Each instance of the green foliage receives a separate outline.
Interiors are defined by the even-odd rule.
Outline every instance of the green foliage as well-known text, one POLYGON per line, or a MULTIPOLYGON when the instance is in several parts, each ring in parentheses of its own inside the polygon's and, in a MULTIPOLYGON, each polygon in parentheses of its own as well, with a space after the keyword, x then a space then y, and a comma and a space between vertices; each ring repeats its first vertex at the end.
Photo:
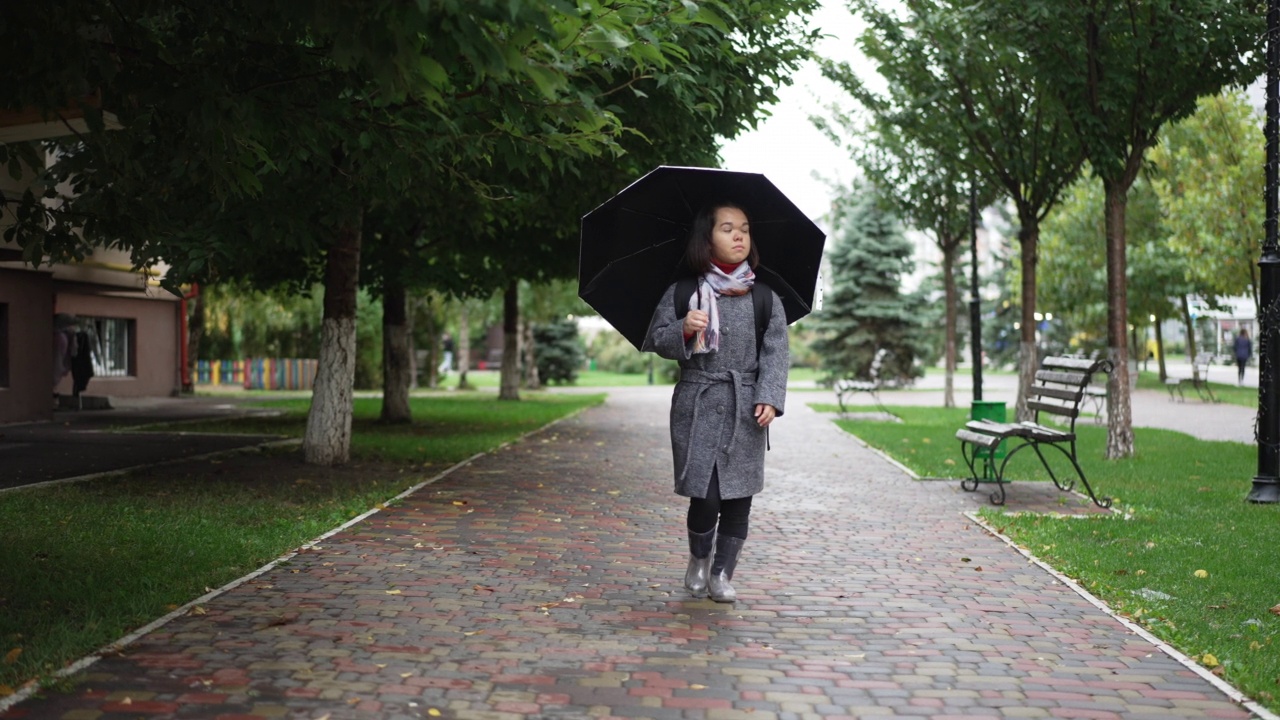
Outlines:
POLYGON ((837 239, 829 253, 832 289, 824 298, 823 310, 815 314, 815 328, 819 336, 812 345, 830 379, 842 377, 867 377, 875 353, 882 347, 890 352, 880 371, 882 379, 909 382, 923 373, 916 361, 922 354, 921 299, 901 293, 901 280, 911 269, 913 246, 903 237, 896 218, 884 210, 872 189, 857 188, 840 201, 835 221, 837 239))
POLYGON ((583 363, 585 355, 578 333, 577 324, 571 320, 561 320, 533 326, 534 341, 537 348, 536 360, 540 379, 545 383, 566 384, 573 384, 576 380, 583 363))
MULTIPOLYGON (((1105 347, 1108 298, 1106 290, 1105 233, 1103 226, 1104 193, 1100 183, 1091 173, 1087 173, 1067 191, 1057 211, 1042 226, 1041 251, 1042 306, 1073 331, 1085 350, 1099 350, 1105 347)), ((1128 314, 1138 326, 1146 323, 1149 315, 1166 318, 1177 314, 1176 298, 1193 290, 1185 279, 1192 264, 1188 256, 1169 246, 1162 224, 1159 199, 1150 182, 1140 177, 1130 192, 1125 220, 1129 257, 1127 272, 1128 314)))
MULTIPOLYGON (((322 288, 315 285, 303 293, 291 293, 281 290, 261 291, 235 283, 202 286, 205 317, 205 330, 198 353, 199 359, 212 360, 269 357, 285 358, 289 357, 318 358, 322 317, 322 288)), ((382 375, 382 348, 381 303, 364 291, 359 294, 356 320, 357 332, 356 387, 368 389, 380 388, 382 375)))
POLYGON ((1262 132, 1262 119, 1240 91, 1230 91, 1200 99, 1196 113, 1163 129, 1160 144, 1150 154, 1155 169, 1152 182, 1164 210, 1163 218, 1171 249, 1198 261, 1187 265, 1187 276, 1203 297, 1243 295, 1258 297, 1258 260, 1261 256, 1262 231, 1265 210, 1264 175, 1257 169, 1263 166, 1265 144, 1262 132))

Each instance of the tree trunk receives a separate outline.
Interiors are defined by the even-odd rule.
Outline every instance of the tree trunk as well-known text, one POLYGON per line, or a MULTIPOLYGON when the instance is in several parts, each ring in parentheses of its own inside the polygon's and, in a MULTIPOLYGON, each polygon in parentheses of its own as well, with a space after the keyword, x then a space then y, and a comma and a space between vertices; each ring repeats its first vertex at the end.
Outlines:
POLYGON ((469 369, 471 352, 470 343, 469 312, 468 301, 464 299, 459 303, 458 326, 458 339, 456 344, 458 351, 457 363, 459 376, 458 390, 467 390, 472 389, 467 382, 467 373, 469 369))
POLYGON ((542 386, 536 360, 536 346, 533 336, 533 323, 526 321, 521 322, 522 353, 524 361, 525 388, 532 390, 539 390, 542 386))
POLYGON ((352 420, 356 349, 356 314, 360 259, 362 212, 357 210, 354 218, 344 227, 339 229, 326 258, 323 320, 317 373, 303 443, 305 463, 327 466, 346 463, 349 459, 352 420))
POLYGON ((408 361, 409 387, 411 391, 419 387, 419 369, 417 363, 417 354, 414 334, 416 309, 418 304, 418 299, 411 296, 406 296, 405 311, 405 330, 407 341, 407 353, 408 361))
POLYGON ((187 354, 187 365, 184 369, 185 373, 182 380, 182 391, 187 392, 192 391, 196 380, 196 373, 198 365, 199 350, 203 335, 205 317, 202 292, 198 288, 190 301, 190 317, 188 323, 187 354))
POLYGON ((1156 350, 1157 355, 1159 378, 1162 383, 1168 378, 1167 373, 1161 325, 1163 318, 1157 318, 1155 322, 1156 350))
POLYGON ((405 291, 401 283, 388 280, 383 293, 383 401, 381 409, 380 421, 384 423, 410 423, 412 419, 409 400, 412 366, 410 354, 405 291))
POLYGON ((1192 362, 1193 379, 1197 381, 1199 380, 1198 372, 1194 360, 1198 353, 1194 323, 1190 311, 1188 298, 1184 295, 1181 299, 1182 312, 1186 330, 1188 360, 1192 362))
POLYGON ((519 400, 520 362, 518 281, 512 279, 504 293, 504 340, 500 379, 499 400, 519 400))
POLYGON ((945 304, 944 353, 945 378, 944 383, 944 408, 955 408, 954 383, 957 361, 957 287, 955 275, 957 245, 953 243, 941 243, 943 254, 943 273, 945 304))
POLYGON ((1018 421, 1031 421, 1033 414, 1027 406, 1029 388, 1033 386, 1039 360, 1036 338, 1036 320, 1038 248, 1039 221, 1032 210, 1020 210, 1020 224, 1019 237, 1022 272, 1021 279, 1021 303, 1019 367, 1019 383, 1014 415, 1018 421))
POLYGON ((1108 432, 1106 455, 1108 459, 1128 458, 1134 455, 1134 441, 1131 415, 1127 307, 1125 224, 1127 197, 1127 186, 1119 182, 1104 179, 1105 201, 1105 219, 1108 303, 1108 358, 1115 366, 1108 380, 1108 432))

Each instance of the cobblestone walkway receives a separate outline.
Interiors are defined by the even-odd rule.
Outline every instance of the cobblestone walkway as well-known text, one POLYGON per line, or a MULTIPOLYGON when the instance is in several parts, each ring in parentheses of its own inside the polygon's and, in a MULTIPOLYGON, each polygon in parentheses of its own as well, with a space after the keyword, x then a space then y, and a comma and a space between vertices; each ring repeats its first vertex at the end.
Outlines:
MULTIPOLYGON (((685 557, 683 501, 670 493, 670 454, 665 425, 668 391, 618 391, 603 405, 466 466, 411 496, 90 666, 70 691, 27 700, 0 717, 78 720, 117 718, 593 718, 1097 718, 1249 718, 1226 694, 1085 600, 961 514, 986 500, 947 483, 914 482, 794 397, 791 411, 774 427, 766 491, 756 499, 753 528, 735 578, 741 599, 734 606, 689 598, 680 587, 685 557)), ((1056 492, 1015 484, 1020 504, 1058 509, 1056 492)))

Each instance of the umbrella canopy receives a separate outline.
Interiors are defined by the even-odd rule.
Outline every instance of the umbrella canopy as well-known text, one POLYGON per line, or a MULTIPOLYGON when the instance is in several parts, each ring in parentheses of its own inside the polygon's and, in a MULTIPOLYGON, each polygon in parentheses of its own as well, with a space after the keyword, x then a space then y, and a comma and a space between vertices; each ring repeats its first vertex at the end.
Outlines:
POLYGON ((755 274, 776 292, 783 303, 789 325, 811 312, 826 235, 763 175, 706 168, 661 166, 644 176, 582 218, 580 244, 579 295, 636 347, 641 348, 654 309, 668 286, 685 270, 682 264, 691 225, 698 210, 711 203, 729 201, 742 206, 750 218, 751 239, 761 258, 755 274))

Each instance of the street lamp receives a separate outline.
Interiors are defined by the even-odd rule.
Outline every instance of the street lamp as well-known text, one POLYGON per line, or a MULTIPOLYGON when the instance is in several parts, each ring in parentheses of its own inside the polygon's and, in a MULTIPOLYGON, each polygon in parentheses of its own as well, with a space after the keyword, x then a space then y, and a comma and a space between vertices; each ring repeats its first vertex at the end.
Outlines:
POLYGON ((1280 247, 1277 243, 1277 221, 1280 216, 1280 205, 1277 198, 1277 187, 1280 182, 1280 63, 1280 0, 1269 0, 1267 14, 1267 43, 1265 196, 1266 210, 1264 242, 1259 263, 1261 307, 1259 314, 1259 401, 1255 432, 1257 446, 1258 468, 1247 501, 1257 503, 1280 503, 1280 398, 1275 389, 1276 370, 1280 361, 1280 346, 1277 342, 1277 314, 1280 310, 1280 247))

